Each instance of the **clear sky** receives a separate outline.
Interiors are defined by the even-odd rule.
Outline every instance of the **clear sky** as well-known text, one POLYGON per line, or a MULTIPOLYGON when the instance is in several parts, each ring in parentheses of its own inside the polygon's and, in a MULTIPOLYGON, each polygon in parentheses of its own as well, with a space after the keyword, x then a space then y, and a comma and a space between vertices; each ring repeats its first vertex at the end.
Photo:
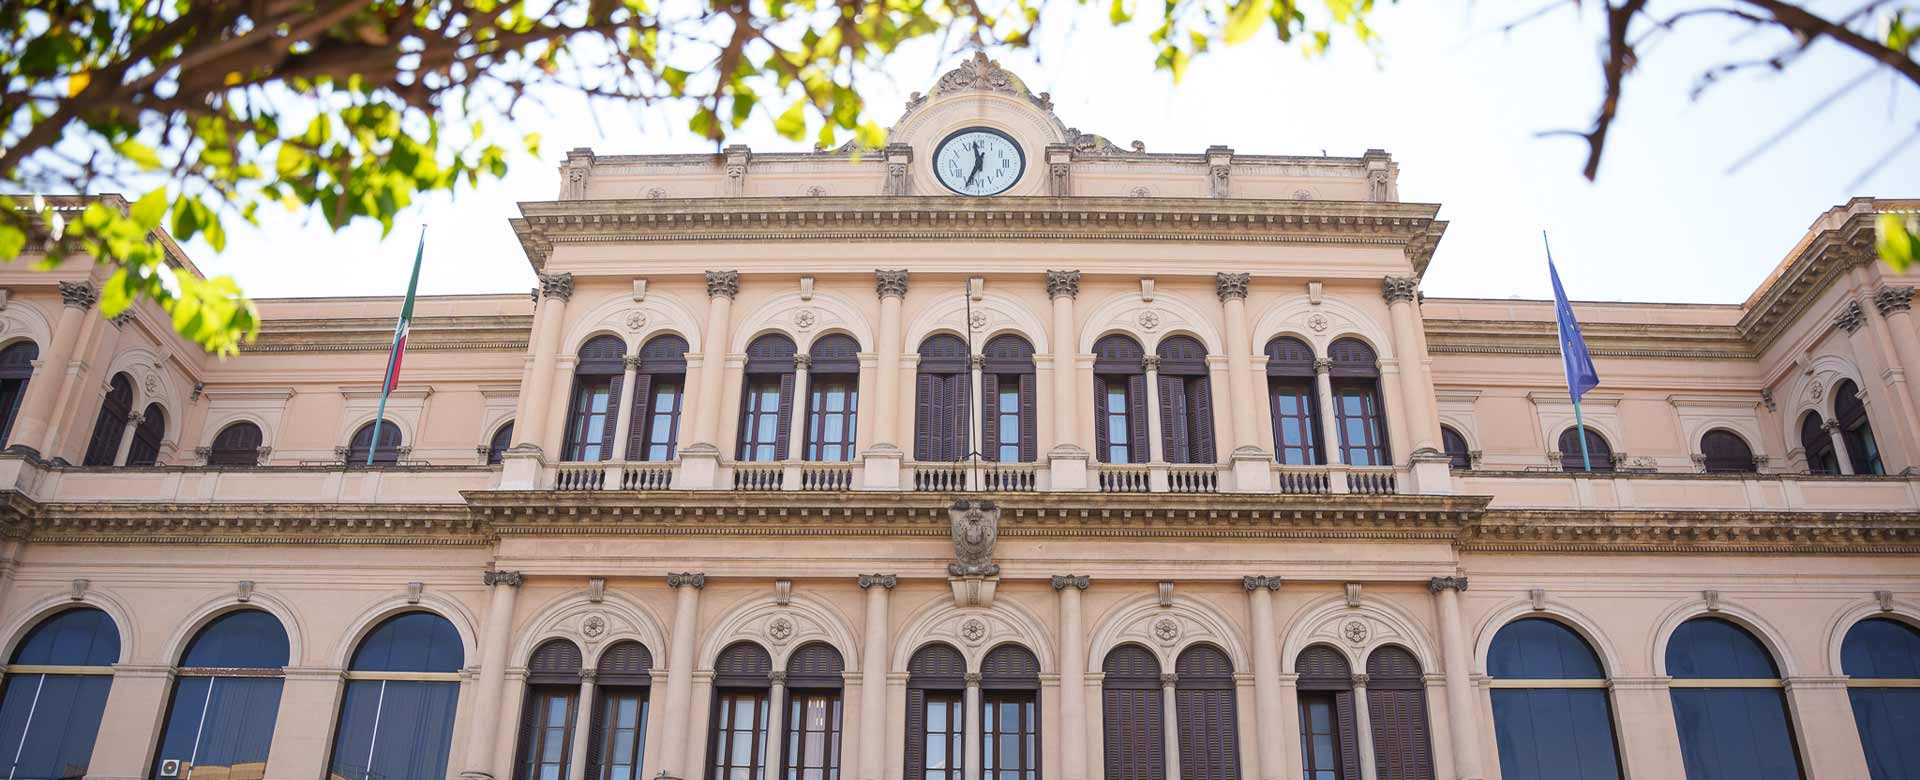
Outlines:
MULTIPOLYGON (((1050 91, 1063 122, 1123 144, 1140 139, 1152 151, 1195 152, 1222 143, 1244 153, 1358 155, 1369 147, 1389 150, 1401 167, 1401 199, 1442 204, 1441 217, 1451 222, 1422 288, 1435 296, 1546 297, 1539 231, 1548 230, 1568 294, 1577 299, 1735 303, 1744 300, 1818 215, 1851 196, 1920 197, 1920 144, 1910 144, 1857 184, 1879 159, 1920 127, 1920 92, 1882 73, 1844 97, 1757 160, 1730 174, 1729 166, 1867 66, 1860 58, 1824 43, 1784 75, 1749 73, 1690 100, 1694 78, 1710 64, 1769 51, 1774 42, 1707 21, 1649 47, 1628 91, 1596 184, 1583 180, 1584 141, 1539 133, 1588 126, 1600 93, 1596 5, 1568 5, 1509 34, 1499 28, 1536 5, 1411 1, 1375 12, 1383 44, 1373 53, 1344 38, 1326 58, 1311 59, 1266 37, 1203 56, 1179 85, 1153 67, 1144 29, 1062 17, 1034 51, 993 52, 1036 91, 1050 91)), ((559 187, 556 166, 567 148, 586 146, 607 154, 713 151, 713 145, 687 132, 682 110, 600 106, 564 97, 515 117, 519 130, 543 133, 544 158, 516 157, 509 178, 415 205, 383 242, 375 225, 334 234, 318 219, 275 212, 258 229, 233 224, 224 254, 196 240, 187 250, 205 273, 233 273, 251 296, 388 295, 403 293, 418 224, 430 223, 422 293, 518 293, 533 284, 533 274, 507 223, 521 201, 551 200, 559 187)), ((885 75, 860 84, 880 124, 891 124, 909 92, 924 90, 962 55, 925 46, 904 50, 885 75)), ((762 116, 734 140, 763 151, 811 148, 779 138, 762 116)))

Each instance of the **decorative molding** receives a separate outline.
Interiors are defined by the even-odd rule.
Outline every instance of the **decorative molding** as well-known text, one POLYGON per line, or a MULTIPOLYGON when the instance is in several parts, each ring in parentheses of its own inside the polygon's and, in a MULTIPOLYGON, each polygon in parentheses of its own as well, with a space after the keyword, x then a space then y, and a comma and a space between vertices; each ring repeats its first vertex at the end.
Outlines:
POLYGON ((667 578, 667 585, 671 588, 678 588, 684 586, 689 586, 696 589, 702 589, 706 581, 705 573, 682 572, 680 573, 668 573, 667 578))
POLYGON ((1534 611, 1545 611, 1547 608, 1547 591, 1542 588, 1533 588, 1528 591, 1528 595, 1530 607, 1534 611))
POLYGON ((712 297, 724 297, 730 299, 736 298, 739 287, 739 271, 727 270, 729 271, 705 271, 705 279, 708 295, 712 297))
POLYGON ((523 581, 522 571, 507 571, 491 570, 483 573, 483 584, 488 586, 503 585, 516 588, 522 585, 523 581))
POLYGON ((1163 672, 1160 676, 1160 681, 1163 687, 1171 687, 1177 685, 1180 676, 1175 672, 1163 672))
POLYGON ((1220 300, 1224 302, 1230 300, 1246 300, 1249 293, 1250 273, 1231 273, 1221 272, 1215 274, 1216 288, 1216 293, 1220 300))
POLYGON ((979 686, 982 680, 982 674, 979 672, 965 672, 963 679, 966 685, 970 687, 975 687, 979 686))
POLYGON ((1157 583, 1157 598, 1159 606, 1165 608, 1174 606, 1174 582, 1170 581, 1162 581, 1157 583))
POLYGON ((954 502, 949 508, 952 541, 956 560, 947 566, 951 577, 996 577, 1001 569, 992 559, 998 536, 998 527, 1001 513, 994 501, 961 499, 954 502))
POLYGON ((1320 357, 1314 360, 1313 367, 1316 375, 1328 374, 1334 362, 1330 358, 1320 357))
POLYGON ((1411 302, 1418 291, 1419 278, 1413 277, 1401 277, 1390 276, 1382 278, 1382 296, 1388 304, 1411 302))
POLYGON ((1081 272, 1077 270, 1047 270, 1046 275, 1046 286, 1050 300, 1062 297, 1077 298, 1080 282, 1081 272))
POLYGON ((424 591, 424 582, 420 581, 409 581, 406 586, 407 595, 405 600, 409 604, 418 604, 422 602, 424 591))
POLYGON ((1903 313, 1910 310, 1915 290, 1914 286, 1899 286, 1887 285, 1879 288, 1874 295, 1874 303, 1880 314, 1884 317, 1889 317, 1896 313, 1903 313))
POLYGON ((1468 576, 1447 576, 1445 577, 1432 577, 1429 581, 1429 588, 1431 592, 1438 593, 1449 590, 1464 592, 1468 590, 1468 576))
POLYGON ((957 67, 943 74, 932 91, 934 95, 962 91, 979 91, 1006 94, 1024 98, 1032 96, 1020 79, 1000 66, 998 62, 988 58, 985 52, 976 50, 972 58, 964 61, 957 67))
POLYGON ((781 606, 786 606, 792 603, 793 580, 789 579, 776 579, 774 585, 774 604, 781 606))
POLYGON ((1243 589, 1248 592, 1263 589, 1271 591, 1278 591, 1282 586, 1282 577, 1273 575, 1250 575, 1242 577, 1243 589))
POLYGON ((904 298, 908 288, 909 274, 908 270, 904 269, 891 270, 877 269, 875 273, 876 277, 876 290, 878 295, 882 300, 889 297, 904 298))
POLYGON ((868 589, 877 586, 890 591, 898 585, 898 575, 890 574, 863 574, 858 576, 857 583, 863 589, 868 589))
POLYGON ((1359 608, 1361 604, 1362 584, 1355 582, 1345 583, 1343 590, 1346 603, 1349 608, 1359 608))
POLYGON ((83 578, 77 578, 70 581, 69 600, 74 601, 81 601, 85 599, 88 590, 90 586, 90 580, 83 578))
POLYGON ((1086 590, 1090 585, 1090 577, 1086 575, 1051 575, 1050 580, 1051 587, 1057 591, 1064 590, 1070 587, 1082 591, 1086 590))
POLYGON ((1370 680, 1369 674, 1363 673, 1352 673, 1350 679, 1352 685, 1357 688, 1363 688, 1367 686, 1370 680))
POLYGON ((248 580, 241 580, 237 584, 235 597, 237 601, 241 603, 247 603, 251 601, 255 585, 254 581, 248 580))
POLYGON ((607 579, 603 577, 590 577, 588 580, 588 601, 592 603, 602 603, 605 599, 607 579))
POLYGON ((98 293, 96 289, 91 283, 86 281, 70 282, 62 281, 57 283, 58 290, 64 305, 85 310, 91 309, 98 300, 98 293))
POLYGON ((550 274, 544 273, 538 275, 540 289, 543 297, 548 298, 557 298, 563 301, 570 300, 574 287, 573 275, 567 272, 550 274))

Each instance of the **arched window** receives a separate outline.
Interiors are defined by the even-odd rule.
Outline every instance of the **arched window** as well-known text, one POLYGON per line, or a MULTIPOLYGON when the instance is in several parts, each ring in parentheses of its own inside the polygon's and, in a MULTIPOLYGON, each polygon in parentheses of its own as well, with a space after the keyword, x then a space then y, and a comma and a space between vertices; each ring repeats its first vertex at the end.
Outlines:
POLYGON ((1103 663, 1102 704, 1103 751, 1106 780, 1159 780, 1166 775, 1165 719, 1161 668, 1155 654, 1139 645, 1125 644, 1110 650, 1103 663))
POLYGON ((157 464, 166 426, 164 409, 158 403, 148 405, 142 413, 140 421, 135 427, 127 461, 127 466, 153 466, 157 464))
POLYGON ((1687 780, 1798 780, 1802 777, 1779 675, 1774 661, 1758 640, 1744 629, 1720 618, 1692 618, 1674 630, 1666 650, 1667 673, 1672 677, 1671 694, 1687 780))
POLYGON ((858 343, 845 334, 833 334, 816 339, 810 350, 805 461, 850 462, 855 456, 859 366, 858 343))
POLYGON ((577 714, 583 656, 578 647, 566 639, 551 639, 537 646, 527 664, 527 684, 520 724, 514 780, 550 780, 568 777, 570 764, 576 758, 570 755, 577 714))
POLYGON ((11 429, 33 372, 33 362, 38 359, 39 351, 35 343, 22 341, 0 350, 0 444, 11 444, 11 429))
POLYGON ((63 611, 44 619, 24 636, 12 655, 0 694, 0 767, 14 778, 79 778, 85 776, 112 681, 112 665, 120 660, 120 636, 111 618, 99 609, 80 607, 63 611))
POLYGON ((1040 780, 1040 760, 1038 693, 1040 686, 1038 661, 1030 651, 1018 645, 1002 645, 990 651, 982 661, 980 686, 982 778, 1001 780, 1040 780))
POLYGON ((649 695, 652 661, 650 652, 638 642, 624 641, 615 644, 603 651, 598 664, 586 769, 587 780, 644 780, 640 775, 644 757, 644 745, 649 718, 649 695))
POLYGON ((1333 648, 1323 645, 1314 645, 1303 650, 1296 662, 1301 750, 1304 780, 1360 780, 1361 776, 1356 707, 1352 674, 1345 656, 1333 648))
POLYGON ((603 335, 589 340, 579 348, 563 444, 563 461, 601 461, 611 459, 614 448, 615 429, 624 376, 625 342, 617 336, 603 335))
POLYGON ((1850 380, 1844 380, 1833 389, 1835 417, 1839 422, 1842 438, 1856 474, 1882 475, 1886 473, 1879 448, 1855 383, 1850 380))
POLYGON ((915 461, 931 463, 962 461, 969 455, 969 386, 971 382, 968 345, 961 338, 948 334, 935 334, 920 344, 915 391, 915 461))
POLYGON ((768 462, 787 460, 794 392, 796 347, 790 338, 779 334, 768 334, 755 339, 747 348, 737 460, 743 461, 768 462))
POLYGON ((1614 468, 1611 448, 1606 439, 1592 428, 1585 428, 1586 449, 1583 456, 1579 427, 1570 427, 1561 433, 1557 442, 1563 471, 1587 471, 1587 464, 1590 460, 1592 472, 1613 472, 1614 468))
POLYGON ((120 443, 132 410, 134 397, 132 381, 125 372, 112 376, 83 459, 84 466, 114 466, 120 443))
POLYGON ((785 735, 781 763, 784 780, 839 780, 842 696, 844 664, 841 654, 828 644, 814 643, 800 647, 789 657, 787 665, 785 735))
POLYGON ((1543 618, 1524 618, 1505 624, 1493 638, 1488 660, 1494 726, 1502 777, 1512 780, 1616 780, 1621 777, 1605 675, 1596 653, 1578 634, 1559 622, 1543 618))
POLYGON ((1280 335, 1266 344, 1268 391, 1274 434, 1276 461, 1288 465, 1318 465, 1327 463, 1321 440, 1314 354, 1310 345, 1296 338, 1280 335))
POLYGON ((1920 776, 1920 631, 1906 623, 1884 617, 1863 620, 1849 630, 1842 644, 1842 673, 1849 676, 1849 694, 1860 738, 1866 753, 1871 780, 1905 780, 1920 776))
POLYGON ((1003 334, 988 341, 983 350, 984 363, 982 371, 982 455, 987 460, 997 462, 1034 462, 1037 458, 1037 412, 1033 347, 1025 338, 1012 334, 1003 334))
POLYGON ((251 422, 242 421, 229 424, 216 435, 207 457, 208 466, 249 467, 259 465, 260 449, 263 443, 263 435, 259 427, 251 422))
POLYGON ((220 773, 228 777, 259 776, 267 761, 283 688, 283 671, 289 660, 289 642, 284 628, 277 617, 261 610, 247 609, 224 614, 200 629, 180 659, 152 775, 159 778, 159 763, 170 759, 189 762, 195 772, 220 773))
POLYGON ((352 435, 348 448, 346 466, 363 466, 369 463, 369 451, 372 450, 372 464, 377 465, 393 465, 399 461, 403 435, 400 428, 391 419, 378 423, 370 422, 363 425, 352 435), (376 447, 374 440, 376 426, 378 430, 379 441, 376 447))
POLYGON ((339 780, 441 780, 445 779, 465 651, 454 625, 434 612, 408 612, 386 619, 363 638, 350 661, 328 773, 339 780))
POLYGON ((1223 651, 1209 645, 1195 645, 1182 652, 1176 660, 1176 711, 1178 734, 1181 780, 1240 780, 1236 688, 1232 663, 1223 651))
POLYGON ((771 659, 765 648, 750 642, 739 642, 721 651, 715 663, 708 780, 764 780, 767 763, 768 718, 770 705, 771 659))
POLYGON ((1700 445, 1706 471, 1712 473, 1722 473, 1757 472, 1757 467, 1751 449, 1742 437, 1726 429, 1713 429, 1703 435, 1700 445))
POLYGON ((1165 461, 1177 464, 1202 464, 1215 462, 1214 430, 1211 391, 1205 348, 1198 340, 1186 336, 1172 336, 1161 341, 1157 348, 1159 363, 1158 371, 1162 450, 1165 461))
POLYGON ((966 662, 959 651, 946 644, 930 644, 916 651, 908 663, 906 743, 904 747, 905 777, 911 780, 963 780, 965 749, 966 662))
POLYGON ((1429 730, 1424 676, 1417 660, 1404 648, 1389 645, 1376 649, 1367 660, 1367 701, 1378 780, 1433 780, 1435 773, 1429 730))
POLYGON ((1472 457, 1469 445, 1463 435, 1451 427, 1441 426, 1441 435, 1444 452, 1450 458, 1450 468, 1460 470, 1467 470, 1472 468, 1472 457))
POLYGON ((1392 464, 1386 433, 1379 381, 1378 359, 1373 349, 1356 338, 1341 338, 1328 346, 1328 355, 1332 364, 1329 372, 1340 435, 1340 445, 1344 463, 1356 466, 1383 466, 1392 464))
POLYGON ((687 341, 678 335, 662 334, 651 339, 640 348, 626 459, 634 461, 669 461, 675 458, 685 386, 687 341))
POLYGON ((1125 335, 1113 334, 1101 338, 1094 345, 1094 399, 1097 456, 1100 462, 1120 464, 1149 462, 1150 457, 1145 403, 1146 390, 1143 360, 1144 354, 1138 342, 1125 335))
POLYGON ((486 463, 490 465, 499 464, 503 462, 505 452, 510 448, 515 422, 510 420, 497 428, 489 441, 486 451, 486 463))
POLYGON ((1810 474, 1840 474, 1841 471, 1831 436, 1825 430, 1822 418, 1817 412, 1809 411, 1803 416, 1800 433, 1801 441, 1810 474))

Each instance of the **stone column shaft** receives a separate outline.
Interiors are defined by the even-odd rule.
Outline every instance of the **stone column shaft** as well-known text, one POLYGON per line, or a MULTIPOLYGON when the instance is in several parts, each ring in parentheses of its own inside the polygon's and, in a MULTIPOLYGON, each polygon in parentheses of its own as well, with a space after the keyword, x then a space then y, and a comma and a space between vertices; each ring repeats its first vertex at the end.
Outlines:
POLYGON ((579 694, 574 716, 574 727, 568 764, 567 780, 585 780, 588 746, 591 733, 592 715, 595 704, 596 687, 594 670, 583 670, 579 694))
POLYGON ((1361 780, 1377 780, 1378 772, 1367 691, 1367 674, 1357 672, 1353 677, 1353 693, 1356 727, 1356 741, 1358 746, 1361 780))
POLYGON ((1086 780, 1088 755, 1085 690, 1086 686, 1086 670, 1081 603, 1081 591, 1090 584, 1086 576, 1065 575, 1052 577, 1052 583, 1058 593, 1060 644, 1060 705, 1063 753, 1062 769, 1067 780, 1086 780))
POLYGON ((1077 374, 1074 348, 1075 338, 1074 304, 1078 289, 1079 275, 1077 271, 1063 272, 1049 271, 1048 286, 1052 304, 1052 331, 1050 335, 1053 348, 1053 411, 1056 448, 1078 443, 1076 395, 1077 374))
POLYGON ((117 466, 128 466, 129 455, 135 432, 143 418, 139 410, 132 411, 123 427, 112 465, 117 466))
MULTIPOLYGON (((540 275, 540 301, 536 310, 533 338, 533 364, 529 374, 530 386, 523 389, 523 403, 516 418, 515 444, 530 443, 538 446, 548 439, 549 408, 555 404, 554 386, 551 381, 559 355, 565 323, 565 312, 572 293, 573 281, 570 273, 540 275)), ((547 458, 558 459, 558 452, 545 452, 547 458)))
POLYGON ((1459 602, 1461 593, 1467 588, 1467 577, 1443 577, 1430 580, 1430 589, 1436 596, 1443 654, 1443 667, 1446 685, 1446 704, 1449 721, 1449 733, 1456 775, 1461 780, 1480 780, 1483 776, 1480 765, 1479 723, 1473 704, 1474 689, 1470 676, 1470 649, 1463 626, 1459 602))
POLYGON ((785 670, 774 670, 769 677, 771 681, 768 702, 769 711, 766 723, 766 733, 761 743, 762 753, 762 765, 770 768, 782 765, 784 736, 787 728, 783 720, 787 709, 785 677, 785 670))
POLYGON ((880 318, 876 349, 876 370, 878 385, 875 401, 875 413, 877 417, 873 444, 899 446, 897 403, 901 392, 900 363, 902 348, 902 303, 907 287, 907 271, 895 271, 877 271, 877 290, 880 300, 880 318))
POLYGON ((997 453, 979 452, 977 448, 984 446, 984 431, 987 424, 997 424, 998 398, 985 398, 983 381, 984 359, 980 354, 970 355, 970 388, 967 414, 969 419, 968 450, 982 459, 989 461, 998 461, 997 453), (993 409, 996 413, 990 418, 984 414, 983 409, 993 409))
POLYGON ((638 359, 637 355, 628 355, 624 361, 622 390, 617 409, 613 410, 616 416, 614 451, 609 454, 609 461, 622 461, 626 460, 634 418, 636 406, 644 410, 648 399, 636 397, 636 389, 638 359))
POLYGON ((866 589, 866 617, 864 626, 859 737, 859 764, 855 773, 848 773, 859 780, 882 780, 885 761, 884 749, 887 743, 888 708, 886 699, 887 659, 890 630, 889 613, 890 592, 897 582, 893 575, 862 575, 858 583, 866 589))
POLYGON ((738 288, 738 272, 708 272, 709 308, 703 340, 703 358, 699 374, 701 399, 691 399, 695 404, 695 419, 694 442, 717 447, 720 417, 723 411, 720 401, 723 394, 722 378, 725 370, 732 302, 738 288))
POLYGON ((1805 763, 1808 777, 1814 780, 1843 780, 1847 778, 1866 778, 1871 776, 1845 677, 1801 677, 1787 678, 1784 692, 1794 733, 1800 743, 1799 752, 1805 763))
POLYGON ((982 780, 981 772, 983 727, 981 715, 982 697, 979 673, 968 673, 965 692, 964 751, 964 780, 982 780))
MULTIPOLYGON (((1163 442, 1164 426, 1168 423, 1161 416, 1158 362, 1157 356, 1148 356, 1144 362, 1147 413, 1148 419, 1148 447, 1150 463, 1166 463, 1163 442)), ((1095 420, 1096 426, 1101 425, 1103 420, 1095 420)))
POLYGON ((668 575, 668 585, 676 590, 672 631, 669 637, 668 682, 664 706, 660 711, 660 721, 664 722, 662 759, 659 764, 661 777, 677 780, 687 777, 688 732, 694 667, 694 647, 699 607, 699 594, 704 584, 705 574, 691 573, 678 573, 668 575))
MULTIPOLYGON (((1875 293, 1874 300, 1877 309, 1885 320, 1889 330, 1895 354, 1899 363, 1911 406, 1920 410, 1920 334, 1910 313, 1914 288, 1903 286, 1883 286, 1875 293)), ((1909 459, 1920 460, 1920 454, 1913 454, 1909 459)), ((1920 441, 1916 441, 1914 447, 1920 447, 1920 441)))
POLYGON ((1383 280, 1383 293, 1388 303, 1400 377, 1403 415, 1407 418, 1409 450, 1402 458, 1423 450, 1438 450, 1438 424, 1430 418, 1428 401, 1432 393, 1420 353, 1413 304, 1417 279, 1410 277, 1389 277, 1383 280))
POLYGON ((491 588, 487 616, 482 632, 480 668, 475 690, 475 697, 467 748, 464 757, 468 769, 462 773, 462 778, 493 779, 493 747, 503 708, 501 704, 517 592, 522 580, 521 572, 514 571, 489 571, 484 574, 484 583, 491 588))
POLYGON ((808 402, 810 390, 810 355, 796 355, 795 392, 787 452, 779 454, 781 458, 794 463, 804 460, 808 402))
POLYGON ((1831 439, 1835 452, 1837 464, 1842 475, 1853 475, 1858 473, 1852 461, 1839 425, 1837 418, 1829 418, 1823 422, 1823 429, 1827 431, 1831 439))
POLYGON ((1173 673, 1162 673, 1162 705, 1164 752, 1166 765, 1165 780, 1180 780, 1181 775, 1177 701, 1177 675, 1173 673))
POLYGON ((1331 360, 1327 358, 1320 358, 1315 361, 1316 379, 1316 387, 1319 407, 1319 421, 1327 465, 1340 465, 1344 463, 1344 456, 1342 452, 1337 411, 1330 378, 1331 360))
POLYGON ((87 777, 96 780, 144 780, 150 771, 175 674, 171 666, 116 664, 88 766, 87 777))
POLYGON ((1264 396, 1252 372, 1252 346, 1245 302, 1251 276, 1244 274, 1216 274, 1217 293, 1223 304, 1226 333, 1230 397, 1233 416, 1231 428, 1235 442, 1240 446, 1253 446, 1258 439, 1256 420, 1256 403, 1264 396))
POLYGON ((1279 637, 1275 627, 1272 592, 1281 585, 1278 577, 1253 576, 1242 578, 1248 596, 1253 653, 1253 672, 1255 676, 1256 724, 1260 733, 1269 737, 1258 741, 1261 780, 1280 780, 1285 740, 1273 736, 1287 734, 1281 727, 1285 719, 1281 701, 1280 680, 1281 668, 1278 645, 1279 637))
POLYGON ((65 304, 57 317, 49 345, 40 353, 39 360, 21 403, 8 443, 20 443, 35 448, 44 455, 52 454, 53 411, 61 395, 68 364, 81 333, 84 315, 92 306, 97 296, 89 282, 60 283, 60 290, 65 304))

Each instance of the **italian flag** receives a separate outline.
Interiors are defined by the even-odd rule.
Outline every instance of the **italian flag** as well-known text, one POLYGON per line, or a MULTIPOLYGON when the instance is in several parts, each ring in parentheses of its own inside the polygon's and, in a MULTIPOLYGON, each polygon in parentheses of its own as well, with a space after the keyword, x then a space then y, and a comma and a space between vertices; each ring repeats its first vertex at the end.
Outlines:
POLYGON ((369 448, 367 465, 372 466, 380 437, 380 427, 384 421, 384 411, 389 395, 397 386, 414 308, 417 286, 424 254, 424 237, 425 227, 423 226, 403 307, 399 316, 382 383, 382 393, 371 444, 369 448))

